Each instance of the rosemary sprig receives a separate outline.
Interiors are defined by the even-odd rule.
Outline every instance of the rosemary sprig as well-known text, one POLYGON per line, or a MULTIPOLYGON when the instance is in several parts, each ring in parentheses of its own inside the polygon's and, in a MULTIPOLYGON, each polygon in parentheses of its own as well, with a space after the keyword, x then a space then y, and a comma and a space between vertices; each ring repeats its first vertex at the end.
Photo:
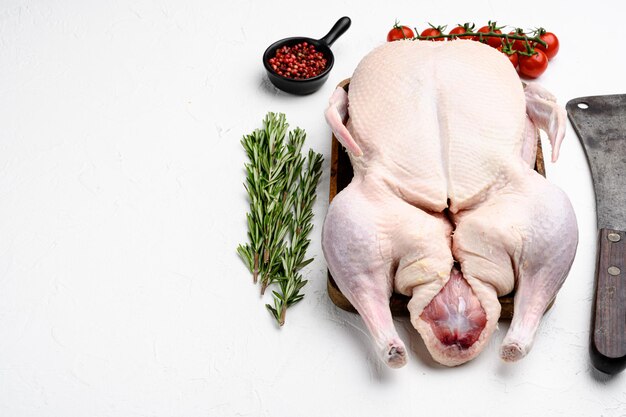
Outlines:
POLYGON ((237 251, 251 272, 255 283, 260 279, 262 295, 269 285, 277 284, 278 288, 272 292, 274 305, 266 304, 267 308, 281 327, 284 323, 287 308, 301 300, 305 296, 299 292, 306 283, 298 271, 313 260, 304 260, 309 243, 308 235, 312 228, 313 208, 323 160, 322 155, 309 150, 306 166, 301 152, 306 136, 304 130, 297 128, 287 134, 288 125, 284 114, 268 113, 263 122, 263 128, 243 137, 241 142, 250 161, 246 164, 246 181, 244 185, 248 193, 251 211, 247 214, 249 243, 238 246, 237 251))

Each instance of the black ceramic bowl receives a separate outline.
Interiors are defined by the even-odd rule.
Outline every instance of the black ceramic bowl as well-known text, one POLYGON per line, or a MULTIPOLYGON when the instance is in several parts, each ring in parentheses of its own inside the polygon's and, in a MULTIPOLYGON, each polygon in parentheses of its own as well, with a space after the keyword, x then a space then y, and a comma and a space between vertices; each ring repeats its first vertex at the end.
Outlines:
POLYGON ((334 63, 334 55, 329 47, 350 27, 351 21, 349 17, 341 17, 335 24, 328 33, 328 34, 319 40, 305 37, 293 37, 280 40, 274 43, 267 48, 263 55, 263 64, 265 68, 269 79, 276 87, 286 92, 298 95, 304 95, 312 93, 318 90, 326 81, 334 63), (306 79, 295 79, 282 76, 277 74, 272 68, 269 63, 269 59, 275 56, 277 50, 285 46, 292 46, 302 42, 307 42, 315 46, 316 50, 322 53, 328 62, 326 68, 320 75, 306 79))

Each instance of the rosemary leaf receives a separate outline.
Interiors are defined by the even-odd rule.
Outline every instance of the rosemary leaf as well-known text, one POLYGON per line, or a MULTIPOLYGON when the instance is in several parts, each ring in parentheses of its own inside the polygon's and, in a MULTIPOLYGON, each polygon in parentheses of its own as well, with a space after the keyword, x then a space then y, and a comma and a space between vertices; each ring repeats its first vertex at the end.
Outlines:
POLYGON ((296 270, 299 270, 311 263, 314 259, 313 258, 309 258, 308 260, 302 261, 296 266, 296 270))

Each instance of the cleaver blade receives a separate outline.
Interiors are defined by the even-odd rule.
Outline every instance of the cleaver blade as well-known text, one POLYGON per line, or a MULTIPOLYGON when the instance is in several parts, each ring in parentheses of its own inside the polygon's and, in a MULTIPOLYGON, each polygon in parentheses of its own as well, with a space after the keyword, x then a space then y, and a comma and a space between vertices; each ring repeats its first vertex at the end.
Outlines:
POLYGON ((589 164, 595 193, 598 230, 598 250, 591 322, 590 343, 590 355, 593 366, 604 373, 613 374, 621 372, 626 366, 626 93, 616 95, 591 96, 572 99, 566 104, 567 113, 572 125, 582 144, 589 164))

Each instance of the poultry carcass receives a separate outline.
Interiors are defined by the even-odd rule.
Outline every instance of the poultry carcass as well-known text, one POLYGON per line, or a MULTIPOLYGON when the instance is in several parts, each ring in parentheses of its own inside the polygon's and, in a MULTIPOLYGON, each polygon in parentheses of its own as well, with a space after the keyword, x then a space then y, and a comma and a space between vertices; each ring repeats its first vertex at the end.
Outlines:
POLYGON ((479 42, 462 40, 435 42, 405 40, 388 43, 373 50, 359 64, 351 79, 348 95, 341 87, 334 92, 325 116, 336 137, 347 148, 354 171, 353 181, 332 200, 324 223, 322 245, 328 267, 340 290, 361 315, 384 362, 393 368, 406 364, 407 351, 394 326, 388 300, 393 291, 412 297, 408 306, 413 326, 417 329, 434 359, 447 366, 458 365, 476 357, 486 345, 500 317, 499 297, 515 289, 514 316, 499 352, 504 361, 516 361, 528 353, 543 314, 565 280, 575 255, 578 237, 575 213, 565 193, 531 169, 535 156, 536 127, 546 131, 552 146, 552 161, 556 161, 565 128, 565 113, 551 94, 535 83, 523 86, 515 70, 500 52, 479 42))

